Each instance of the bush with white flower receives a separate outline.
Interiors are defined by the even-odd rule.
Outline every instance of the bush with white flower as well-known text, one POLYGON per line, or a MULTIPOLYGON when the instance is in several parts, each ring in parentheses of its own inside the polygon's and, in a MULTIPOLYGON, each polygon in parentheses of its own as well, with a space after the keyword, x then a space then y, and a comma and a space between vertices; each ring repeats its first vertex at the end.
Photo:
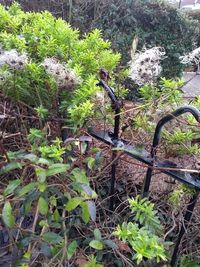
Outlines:
MULTIPOLYGON (((7 9, 0 4, 0 17, 5 17, 0 23, 0 91, 14 100, 26 103, 33 108, 43 107, 49 110, 49 114, 62 113, 70 122, 70 114, 84 122, 84 114, 89 115, 87 111, 81 112, 86 101, 92 102, 94 96, 99 89, 97 86, 97 73, 100 68, 104 68, 112 72, 117 65, 120 59, 120 54, 110 51, 110 43, 102 39, 100 30, 94 30, 80 39, 78 30, 73 30, 70 25, 60 18, 58 20, 48 12, 36 13, 27 12, 22 11, 19 5, 15 3, 7 9)), ((72 124, 79 124, 77 121, 72 124)))

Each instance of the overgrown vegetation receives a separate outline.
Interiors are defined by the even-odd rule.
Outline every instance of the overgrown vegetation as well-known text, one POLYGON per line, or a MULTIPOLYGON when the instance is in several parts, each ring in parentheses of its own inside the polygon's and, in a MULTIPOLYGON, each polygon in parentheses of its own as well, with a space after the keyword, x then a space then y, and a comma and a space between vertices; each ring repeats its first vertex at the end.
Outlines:
POLYGON ((102 39, 100 31, 96 30, 87 34, 81 41, 77 30, 73 30, 66 22, 61 19, 55 19, 49 12, 37 13, 24 13, 17 4, 13 4, 7 11, 1 4, 0 11, 2 19, 0 25, 0 39, 2 54, 0 61, 2 66, 0 70, 1 80, 1 91, 17 102, 21 101, 32 107, 42 107, 47 108, 49 112, 55 115, 62 114, 62 116, 67 117, 69 121, 73 121, 73 127, 76 120, 78 126, 82 126, 86 118, 92 116, 93 106, 90 100, 95 96, 95 92, 99 90, 96 85, 97 83, 96 74, 100 68, 105 68, 111 72, 117 65, 120 59, 119 53, 114 54, 110 49, 110 43, 102 39), (22 65, 18 68, 13 62, 17 62, 22 65), (14 51, 17 50, 18 54, 14 51))
MULTIPOLYGON (((73 26, 79 28, 83 34, 89 30, 96 28, 101 29, 104 37, 112 42, 112 48, 122 53, 122 62, 125 66, 130 59, 130 52, 132 41, 135 36, 139 37, 138 49, 141 50, 144 46, 148 48, 154 46, 160 46, 165 48, 167 56, 163 63, 163 77, 171 78, 180 76, 185 67, 180 62, 179 57, 187 52, 193 50, 197 44, 199 33, 199 26, 196 20, 198 20, 198 12, 191 13, 190 18, 185 14, 181 13, 169 4, 168 1, 152 0, 145 1, 141 0, 110 1, 106 0, 95 1, 89 0, 68 1, 62 0, 59 1, 49 0, 43 3, 31 0, 29 4, 19 1, 25 9, 32 10, 39 10, 48 9, 57 16, 58 15, 70 22, 73 26)), ((8 5, 10 2, 5 0, 8 5)))
MULTIPOLYGON (((93 125, 98 123, 98 127, 104 131, 112 127, 114 116, 106 97, 97 86, 99 68, 106 68, 113 78, 108 82, 114 87, 118 86, 118 96, 123 96, 125 91, 120 84, 120 80, 127 74, 127 70, 113 74, 121 55, 112 52, 110 43, 103 40, 99 30, 93 30, 81 39, 77 30, 73 30, 63 19, 56 19, 49 12, 35 13, 24 13, 16 3, 7 9, 0 5, 0 42, 1 46, 0 63, 0 90, 1 94, 0 111, 0 217, 1 236, 0 245, 2 249, 0 263, 8 263, 17 267, 36 266, 70 266, 87 267, 156 266, 168 264, 188 200, 195 192, 186 186, 179 185, 155 172, 156 188, 152 189, 150 200, 140 198, 141 186, 146 169, 144 165, 129 161, 119 149, 117 156, 119 164, 117 171, 118 176, 114 211, 109 211, 109 205, 111 150, 109 146, 92 141, 87 132, 86 124, 93 125)), ((122 122, 121 136, 130 142, 149 150, 156 124, 161 117, 185 103, 181 91, 182 81, 163 78, 156 84, 150 83, 139 88, 140 102, 127 109, 125 101, 121 114, 122 122)), ((199 127, 191 116, 185 116, 165 127, 157 154, 159 158, 172 159, 175 167, 183 168, 179 161, 187 165, 186 168, 198 171, 196 167, 200 153, 199 145, 195 140, 199 138, 199 127)), ((185 267, 198 264, 198 259, 193 256, 198 254, 199 246, 198 236, 199 219, 197 211, 194 216, 194 222, 188 230, 191 237, 190 247, 184 241, 180 248, 179 266, 185 267)), ((138 12, 153 19, 154 11, 166 5, 147 1, 150 15, 145 7, 142 12, 143 1, 125 1, 125 7, 138 5, 138 12)), ((118 9, 110 13, 116 7, 112 2, 108 13, 118 19, 118 9)), ((176 24, 183 22, 176 12, 170 9, 177 19, 176 24)), ((200 97, 191 103, 200 109, 200 97)), ((155 38, 148 36, 152 40, 151 45, 156 44, 158 36, 156 31, 155 38)), ((184 19, 183 33, 188 28, 184 19)), ((188 40, 187 46, 180 53, 185 49, 189 49, 191 44, 188 40)), ((168 65, 164 65, 165 72, 169 70, 168 65)))
POLYGON ((99 18, 95 21, 94 25, 101 28, 106 36, 112 41, 113 47, 122 53, 124 62, 130 61, 130 56, 128 57, 127 51, 130 51, 131 44, 134 37, 138 36, 139 41, 138 48, 140 51, 144 46, 148 47, 159 46, 164 47, 166 51, 166 59, 162 62, 163 72, 162 76, 170 78, 180 76, 184 67, 180 63, 179 56, 193 49, 198 36, 199 30, 196 22, 191 20, 163 1, 152 0, 148 1, 144 1, 140 0, 132 1, 127 0, 116 4, 115 1, 111 1, 105 9, 99 18))

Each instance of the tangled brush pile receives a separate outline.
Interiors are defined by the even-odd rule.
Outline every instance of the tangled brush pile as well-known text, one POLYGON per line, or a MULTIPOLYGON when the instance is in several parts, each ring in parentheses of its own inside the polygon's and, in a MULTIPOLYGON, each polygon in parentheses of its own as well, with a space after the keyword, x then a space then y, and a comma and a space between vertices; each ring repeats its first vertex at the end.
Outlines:
POLYGON ((136 84, 141 85, 154 83, 161 73, 162 69, 161 64, 160 66, 160 61, 164 59, 165 53, 165 52, 164 48, 160 47, 153 47, 155 48, 148 49, 143 52, 136 53, 132 59, 130 63, 129 77, 133 80, 136 84))

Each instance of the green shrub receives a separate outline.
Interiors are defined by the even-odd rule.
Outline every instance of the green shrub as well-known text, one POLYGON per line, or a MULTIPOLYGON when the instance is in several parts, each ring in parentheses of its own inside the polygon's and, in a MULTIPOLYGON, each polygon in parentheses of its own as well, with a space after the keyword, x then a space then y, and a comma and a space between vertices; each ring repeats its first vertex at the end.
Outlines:
POLYGON ((24 13, 17 4, 14 4, 7 9, 0 5, 0 17, 2 18, 0 24, 0 45, 2 52, 0 56, 0 75, 1 79, 0 86, 0 90, 16 101, 22 101, 31 106, 36 108, 40 106, 49 110, 54 114, 64 110, 65 116, 70 108, 68 119, 72 115, 71 119, 80 119, 77 114, 81 115, 80 122, 74 121, 74 124, 82 125, 86 116, 88 116, 92 105, 89 101, 98 89, 96 85, 97 81, 96 76, 98 70, 102 67, 112 72, 120 60, 120 56, 118 53, 114 54, 110 49, 110 43, 102 39, 101 34, 99 30, 94 30, 80 39, 78 30, 73 30, 70 25, 60 18, 58 20, 48 12, 36 13, 24 13), (23 66, 18 67, 21 62, 23 58, 23 66), (19 64, 13 64, 13 60, 19 64), (89 109, 85 106, 85 100, 89 109), (84 107, 84 113, 81 112, 84 107))
POLYGON ((138 0, 134 1, 128 0, 122 1, 117 1, 111 1, 106 5, 101 14, 93 23, 94 26, 102 29, 105 37, 112 41, 113 48, 121 52, 123 56, 123 63, 127 64, 130 59, 130 50, 132 41, 135 36, 139 37, 138 49, 141 50, 143 46, 149 47, 158 46, 164 47, 166 51, 166 59, 162 62, 163 71, 162 76, 168 78, 179 76, 184 68, 180 63, 179 56, 183 55, 185 52, 193 49, 198 36, 199 31, 198 24, 163 1, 155 0, 146 0, 148 1, 138 0))
MULTIPOLYGON (((102 29, 103 35, 111 41, 114 49, 122 53, 122 61, 125 66, 130 59, 130 49, 133 38, 137 35, 139 39, 138 49, 141 50, 144 45, 147 47, 160 46, 164 47, 167 53, 167 57, 163 63, 163 76, 169 78, 175 77, 180 75, 184 67, 180 64, 179 57, 189 51, 194 49, 196 41, 199 43, 199 24, 192 19, 198 20, 199 16, 197 11, 192 11, 189 16, 176 10, 172 5, 169 5, 167 1, 161 0, 139 0, 111 1, 101 0, 97 1, 77 0, 70 4, 63 0, 63 6, 66 12, 62 12, 60 6, 55 7, 53 0, 50 6, 44 3, 43 5, 35 4, 35 1, 29 1, 30 4, 19 1, 25 9, 33 10, 35 8, 40 9, 47 9, 56 15, 62 13, 62 17, 70 21, 72 25, 79 28, 83 34, 94 28, 102 29)), ((9 17, 5 11, 2 11, 3 20, 0 25, 4 25, 9 22, 9 17)), ((17 28, 22 18, 14 19, 11 28, 17 28)), ((52 44, 52 40, 49 40, 49 45, 52 44)), ((13 39, 12 42, 20 41, 13 39)), ((50 27, 46 29, 49 32, 50 27)), ((34 42, 30 39, 30 43, 34 42)))

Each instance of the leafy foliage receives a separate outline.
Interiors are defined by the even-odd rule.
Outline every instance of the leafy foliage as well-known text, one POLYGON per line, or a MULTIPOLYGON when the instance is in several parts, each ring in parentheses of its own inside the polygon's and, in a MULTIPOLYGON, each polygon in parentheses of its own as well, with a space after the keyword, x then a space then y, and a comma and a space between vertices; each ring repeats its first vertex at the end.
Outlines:
POLYGON ((196 191, 190 188, 186 185, 182 185, 182 184, 180 185, 170 194, 169 199, 170 204, 172 204, 174 208, 175 207, 179 207, 181 203, 182 198, 186 196, 187 196, 191 197, 195 192, 196 191))
MULTIPOLYGON (((166 213, 160 215, 149 200, 139 198, 129 199, 130 215, 124 207, 123 186, 117 189, 120 193, 116 201, 121 203, 111 217, 104 205, 108 195, 104 185, 103 172, 107 171, 107 166, 101 170, 102 154, 107 154, 107 146, 104 150, 92 149, 91 153, 87 151, 87 145, 77 137, 67 138, 65 142, 61 141, 59 133, 55 139, 49 138, 49 125, 51 121, 67 123, 74 129, 81 127, 91 118, 95 118, 97 83, 96 73, 101 66, 112 72, 120 59, 119 54, 114 54, 110 49, 110 43, 103 40, 99 31, 94 30, 80 38, 78 31, 73 29, 61 19, 55 19, 49 12, 35 13, 25 13, 21 9, 16 3, 9 8, 0 7, 0 16, 4 18, 0 23, 0 39, 3 51, 0 64, 1 91, 15 101, 14 110, 22 106, 33 112, 33 118, 38 120, 38 128, 31 128, 28 135, 24 134, 31 125, 22 119, 17 126, 26 130, 21 132, 25 142, 22 150, 22 141, 9 151, 3 147, 6 140, 2 139, 2 149, 0 174, 3 178, 0 199, 1 223, 10 234, 8 239, 10 251, 16 243, 15 250, 19 266, 27 266, 37 259, 37 255, 43 256, 49 266, 65 264, 70 265, 74 264, 87 267, 101 267, 105 263, 121 266, 126 262, 133 262, 139 265, 168 260, 167 249, 169 244, 162 239, 163 229, 160 220, 166 213), (15 62, 8 61, 4 56, 15 55, 15 62), (112 237, 112 226, 119 224, 112 237), (103 201, 98 200, 96 190, 98 190, 98 196, 103 195, 103 201), (30 216, 32 221, 27 227, 30 216), (128 219, 124 219, 125 212, 128 219), (75 260, 81 260, 79 264, 75 260)), ((130 29, 137 24, 136 30, 139 37, 139 50, 146 41, 147 46, 158 45, 166 26, 159 27, 163 32, 158 33, 157 27, 161 17, 168 26, 168 17, 183 28, 174 26, 176 34, 170 33, 163 42, 168 46, 169 36, 175 38, 177 33, 181 34, 195 25, 191 21, 188 25, 183 17, 160 1, 146 1, 148 11, 142 0, 132 1, 126 0, 123 4, 127 10, 116 8, 116 2, 108 1, 108 13, 114 22, 121 44, 115 38, 115 45, 121 48, 125 41, 127 33, 121 34, 117 29, 123 25, 130 29), (133 13, 133 6, 135 12, 141 12, 145 19, 141 21, 138 14, 133 13), (119 13, 126 14, 122 22, 117 18, 119 13), (152 35, 151 29, 155 30, 155 36, 152 35), (136 20, 131 20, 132 13, 136 20)), ((165 114, 177 108, 182 102, 181 87, 184 83, 180 80, 170 80, 163 78, 156 86, 146 85, 139 90, 143 103, 132 109, 136 114, 130 118, 122 110, 121 115, 131 129, 131 136, 142 140, 142 146, 147 138, 152 139, 156 122, 165 114)), ((183 127, 179 125, 178 131, 173 125, 164 128, 161 146, 162 152, 158 147, 158 153, 168 155, 167 149, 173 148, 176 155, 180 152, 177 148, 181 142, 188 149, 181 151, 182 155, 186 153, 199 153, 199 147, 190 144, 199 132, 191 131, 190 124, 197 130, 193 117, 188 116, 183 127)), ((169 196, 173 208, 177 209, 177 203, 185 197, 191 196, 193 191, 185 187, 179 187, 169 196)), ((188 49, 194 40, 189 31, 184 34, 188 37, 183 50, 188 49)), ((117 80, 128 73, 126 69, 115 76, 117 80)), ((112 112, 106 118, 111 126, 114 121, 112 112)), ((167 221, 165 237, 174 234, 170 228, 169 232, 167 221)), ((198 97, 193 104, 200 108, 200 101, 198 97)), ((103 23, 110 18, 104 12, 103 23)), ((174 48, 170 46, 167 50, 169 55, 174 48)), ((111 79, 110 84, 115 87, 115 79, 111 79)), ((129 34, 128 44, 134 35, 129 34)), ((124 92, 119 86, 119 96, 124 92)), ((97 16, 94 23, 101 23, 97 16)), ((106 35, 115 35, 114 30, 106 35)), ((169 69, 168 64, 165 68, 166 74, 169 69)), ((174 73, 180 71, 179 66, 174 73)), ((174 226, 178 219, 174 218, 174 226)), ((110 106, 105 109, 110 112, 110 106)), ((8 128, 6 124, 5 134, 8 128)))
MULTIPOLYGON (((60 18, 57 19, 47 12, 37 13, 26 13, 21 10, 18 4, 15 3, 7 9, 1 5, 0 8, 0 16, 4 18, 0 25, 0 44, 3 51, 15 49, 20 53, 24 53, 28 56, 28 61, 25 67, 21 70, 12 71, 7 65, 1 66, 0 71, 1 81, 0 90, 16 101, 22 101, 35 108, 42 120, 47 116, 47 109, 54 114, 62 111, 65 117, 68 112, 68 118, 79 126, 83 124, 86 117, 92 114, 93 105, 90 98, 99 90, 96 85, 97 84, 96 75, 100 67, 108 69, 111 73, 117 65, 120 59, 119 53, 114 54, 110 49, 110 43, 102 39, 100 30, 94 30, 90 33, 84 35, 83 39, 80 39, 78 31, 72 29, 70 25, 60 18), (73 79, 78 79, 78 83, 74 85, 73 91, 70 87, 60 89, 56 79, 50 72, 45 70, 48 66, 43 67, 43 62, 48 58, 53 58, 60 63, 54 66, 62 66, 67 70, 73 71, 73 79), (58 103, 61 106, 59 111, 58 103)), ((61 75, 62 71, 57 71, 56 76, 61 75)), ((48 67, 53 69, 53 66, 48 67)), ((65 79, 72 79, 67 77, 65 79)))
POLYGON ((140 0, 132 1, 127 0, 122 2, 109 1, 109 3, 103 11, 100 17, 94 23, 94 25, 100 27, 103 31, 106 37, 113 41, 113 47, 122 53, 123 57, 127 62, 130 58, 127 58, 127 51, 130 51, 131 44, 135 36, 138 36, 139 40, 138 49, 141 49, 144 45, 147 47, 160 46, 165 48, 167 57, 163 62, 163 76, 169 78, 179 76, 183 68, 179 60, 179 56, 184 54, 187 51, 192 50, 197 40, 199 30, 197 24, 179 12, 174 8, 163 1, 154 0, 144 1, 140 0))
POLYGON ((129 203, 131 211, 134 215, 133 222, 127 222, 129 223, 124 222, 121 226, 119 224, 116 230, 113 234, 123 241, 128 243, 132 247, 133 251, 133 258, 138 264, 145 258, 150 260, 155 259, 158 263, 160 260, 165 261, 167 260, 164 244, 165 245, 162 241, 157 235, 160 229, 160 222, 158 217, 153 209, 154 205, 146 199, 139 199, 139 196, 137 196, 136 199, 129 199, 129 203))
POLYGON ((84 263, 84 267, 102 267, 104 266, 98 263, 97 262, 96 258, 93 256, 92 255, 89 259, 89 263, 88 261, 85 265, 84 263))
POLYGON ((196 267, 200 266, 200 263, 198 259, 193 259, 189 257, 185 256, 181 258, 180 265, 182 267, 194 267, 192 266, 196 267))
MULTIPOLYGON (((60 11, 60 6, 55 7, 53 3, 49 4, 45 3, 41 5, 36 4, 38 11, 43 5, 43 9, 49 9, 56 15, 61 12, 63 17, 70 21, 72 25, 80 29, 83 34, 93 28, 98 28, 102 29, 104 36, 112 41, 112 47, 116 50, 121 52, 123 56, 123 63, 127 63, 130 59, 128 52, 131 48, 131 44, 135 36, 139 37, 138 49, 141 50, 145 46, 147 47, 160 46, 164 47, 167 52, 167 57, 163 63, 163 76, 170 78, 175 77, 180 75, 184 67, 180 64, 179 57, 194 48, 196 42, 199 42, 198 38, 199 29, 198 24, 192 19, 199 20, 198 10, 191 11, 189 16, 178 11, 166 1, 154 0, 143 1, 143 0, 132 1, 128 0, 124 1, 111 1, 101 0, 97 2, 84 0, 79 0, 70 5, 67 1, 63 1, 62 5, 64 12, 60 11)), ((30 2, 29 10, 35 7, 35 3, 30 2)), ((7 13, 3 12, 6 22, 9 18, 7 13)), ((20 1, 23 6, 26 10, 28 4, 20 1)), ((104 58, 108 63, 109 53, 104 58)), ((18 25, 21 19, 18 19, 18 25)), ((20 40, 12 40, 15 42, 20 40)))
MULTIPOLYGON (((132 129, 136 132, 144 133, 148 136, 153 136, 155 129, 156 124, 162 117, 176 109, 180 106, 185 105, 185 101, 181 89, 184 83, 181 79, 173 80, 169 80, 163 77, 157 85, 146 85, 142 86, 139 90, 140 96, 143 100, 143 105, 138 109, 140 110, 132 120, 132 129)), ((198 126, 194 117, 190 115, 186 115, 182 120, 180 116, 180 122, 175 120, 169 124, 166 124, 162 132, 162 145, 164 149, 165 157, 167 157, 170 155, 176 156, 189 155, 199 155, 200 150, 197 144, 193 143, 193 139, 198 138, 198 126)), ((198 98, 191 103, 198 108, 200 107, 198 98)))
MULTIPOLYGON (((82 220, 86 225, 90 220, 95 220, 96 214, 95 200, 97 196, 95 192, 90 186, 89 180, 84 170, 72 167, 72 162, 67 163, 63 163, 63 155, 66 151, 58 139, 54 140, 52 145, 47 145, 47 141, 38 129, 32 129, 28 139, 31 140, 32 146, 29 152, 24 151, 8 152, 10 163, 5 164, 4 170, 4 174, 8 174, 15 170, 21 170, 20 175, 13 173, 13 180, 10 180, 8 184, 2 192, 0 205, 2 211, 1 216, 4 223, 12 232, 19 228, 19 236, 15 240, 19 246, 21 252, 27 253, 27 248, 32 254, 32 250, 36 246, 41 248, 41 253, 50 257, 56 257, 60 254, 69 261, 75 253, 78 247, 78 243, 74 240, 66 244, 69 231, 72 226, 72 222, 67 222, 65 217, 70 216, 75 218, 73 215, 74 211, 82 220), (23 224, 26 219, 32 214, 35 209, 33 227, 30 234, 28 229, 23 224), (34 176, 34 180, 27 183, 24 179, 24 175, 27 171, 34 176), (33 133, 37 133, 37 138, 30 138, 33 133), (52 180, 59 179, 60 183, 52 182, 52 180), (18 162, 18 166, 13 164, 18 162), (17 220, 21 217, 22 221, 17 220), (38 144, 38 137, 40 141, 38 144)), ((27 262, 31 260, 30 256, 27 262)), ((78 219, 77 217, 73 223, 78 219)))
POLYGON ((131 211, 131 212, 135 214, 135 220, 140 223, 139 224, 143 225, 148 229, 150 229, 153 233, 153 231, 157 231, 160 227, 160 224, 159 219, 157 215, 157 213, 154 209, 154 204, 144 198, 145 199, 140 199, 140 196, 138 196, 134 199, 129 199, 129 204, 131 211))

